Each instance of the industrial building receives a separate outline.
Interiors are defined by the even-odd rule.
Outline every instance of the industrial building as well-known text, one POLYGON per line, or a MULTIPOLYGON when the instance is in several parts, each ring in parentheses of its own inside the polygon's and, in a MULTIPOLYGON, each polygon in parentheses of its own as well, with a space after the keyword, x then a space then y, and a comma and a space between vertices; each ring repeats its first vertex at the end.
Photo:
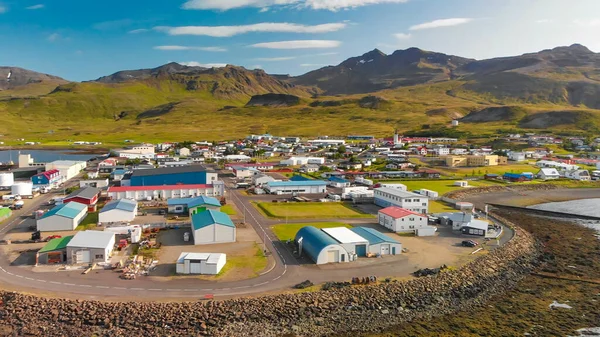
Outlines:
POLYGON ((329 186, 336 188, 345 188, 350 186, 351 184, 351 182, 350 181, 339 177, 333 176, 329 178, 328 181, 329 186))
POLYGON ((168 199, 168 212, 176 214, 188 214, 192 215, 208 209, 213 210, 219 210, 221 206, 220 201, 213 197, 199 196, 200 197, 188 198, 168 199))
POLYGON ((281 166, 298 166, 310 164, 319 165, 323 165, 325 162, 325 158, 321 157, 290 157, 289 159, 281 160, 280 163, 281 166))
POLYGON ((62 182, 69 180, 75 177, 82 171, 87 167, 87 162, 83 161, 57 160, 59 161, 54 161, 45 165, 45 170, 47 171, 54 170, 58 170, 62 179, 62 182))
MULTIPOLYGON (((367 240, 349 229, 345 227, 337 227, 333 228, 325 228, 321 230, 330 236, 340 244, 348 253, 348 257, 350 261, 355 260, 357 256, 360 257, 365 257, 367 254, 367 248, 369 244, 368 240, 367 240)), ((343 260, 340 262, 344 262, 343 260)))
POLYGON ((506 165, 508 162, 508 158, 503 156, 493 155, 470 155, 466 156, 446 156, 445 159, 446 166, 451 167, 478 167, 491 166, 506 165))
POLYGON ((252 167, 247 167, 235 166, 231 168, 236 178, 251 178, 252 176, 260 174, 261 171, 258 170, 252 167))
POLYGON ((12 172, 1 172, 0 175, 0 189, 10 189, 11 187, 14 183, 14 173, 12 172))
POLYGON ((469 213, 461 212, 457 212, 453 213, 443 213, 439 214, 440 224, 445 225, 451 226, 454 231, 459 231, 463 234, 468 235, 485 236, 487 233, 489 227, 489 223, 482 220, 478 220, 474 218, 473 214, 469 213))
POLYGON ((194 245, 236 242, 236 227, 227 214, 219 211, 209 210, 204 211, 192 215, 192 235, 194 239, 194 245))
POLYGON ((88 187, 92 187, 102 189, 107 188, 109 185, 109 180, 107 179, 90 179, 86 180, 80 180, 80 188, 88 187))
POLYGON ((81 188, 73 192, 63 199, 63 203, 76 202, 87 205, 89 212, 95 212, 100 192, 102 192, 98 189, 93 187, 84 187, 86 188, 81 188))
POLYGON ((33 184, 30 182, 17 182, 11 186, 11 194, 15 196, 23 196, 21 197, 29 196, 33 196, 33 184))
POLYGON ((60 184, 61 180, 61 176, 59 171, 55 169, 47 171, 35 175, 31 178, 32 184, 33 182, 34 187, 48 187, 52 188, 56 187, 60 184))
POLYGON ((115 233, 104 231, 81 231, 76 234, 67 245, 67 262, 71 264, 98 263, 104 263, 108 262, 114 248, 115 242, 115 233))
MULTIPOLYGON (((391 206, 378 211, 378 221, 380 225, 396 233, 413 233, 417 234, 420 230, 425 230, 429 228, 428 223, 428 219, 426 215, 395 206, 391 206)), ((434 228, 432 235, 435 233, 435 228, 434 228)), ((420 235, 424 237, 429 235, 420 235)), ((421 232, 425 233, 428 231, 423 231, 421 232)))
POLYGON ((191 253, 183 252, 177 260, 176 267, 176 273, 181 274, 191 274, 214 275, 218 274, 226 264, 226 254, 218 253, 191 253))
POLYGON ((161 200, 175 198, 185 198, 199 196, 203 195, 208 196, 222 196, 224 193, 224 183, 220 181, 213 184, 176 185, 141 186, 131 186, 109 187, 107 194, 110 199, 131 199, 139 201, 146 200, 161 200))
POLYGON ((325 193, 327 190, 327 182, 320 180, 308 180, 304 181, 273 181, 267 182, 264 188, 268 193, 275 194, 290 194, 294 193, 305 194, 314 194, 325 193))
POLYGON ((146 186, 199 184, 212 184, 218 181, 218 176, 216 172, 208 172, 202 165, 188 165, 190 166, 172 167, 168 167, 153 169, 134 170, 128 180, 122 180, 121 186, 146 186))
POLYGON ((43 247, 37 252, 36 257, 36 264, 56 264, 63 263, 67 261, 67 246, 74 236, 73 235, 60 238, 56 238, 51 240, 43 247))
POLYGON ((123 223, 130 222, 134 220, 137 214, 138 206, 137 201, 130 199, 121 199, 108 202, 102 209, 99 213, 99 223, 123 223))
POLYGON ((374 203, 379 206, 382 207, 396 206, 414 212, 425 214, 428 212, 428 206, 429 202, 428 197, 421 195, 401 190, 402 189, 395 189, 384 187, 374 189, 374 203))
POLYGON ((122 239, 128 239, 132 243, 136 243, 140 242, 142 235, 142 227, 138 225, 130 225, 126 226, 117 226, 105 227, 103 231, 111 232, 115 234, 115 243, 122 239))
POLYGON ((313 260, 317 265, 329 263, 349 262, 348 252, 334 239, 323 231, 312 226, 307 226, 300 229, 295 236, 295 242, 298 244, 299 252, 302 256, 306 256, 313 260))
POLYGON ((372 228, 366 227, 355 227, 351 229, 352 231, 368 241, 368 252, 372 254, 379 255, 396 255, 401 254, 402 250, 402 246, 400 242, 372 228))
POLYGON ((127 149, 119 150, 115 151, 118 157, 122 158, 135 159, 154 159, 155 155, 155 150, 153 146, 144 145, 140 145, 127 149))
POLYGON ((40 218, 37 220, 36 224, 37 230, 42 232, 55 231, 72 231, 84 220, 87 215, 87 206, 77 202, 71 202, 69 203, 64 203, 53 208, 47 212, 40 218))

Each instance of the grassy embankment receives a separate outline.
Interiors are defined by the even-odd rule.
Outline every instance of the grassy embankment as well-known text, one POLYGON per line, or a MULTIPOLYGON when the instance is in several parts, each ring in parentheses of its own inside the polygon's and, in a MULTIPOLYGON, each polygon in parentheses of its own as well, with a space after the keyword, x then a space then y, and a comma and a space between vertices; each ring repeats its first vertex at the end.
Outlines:
POLYGON ((271 228, 274 234, 282 241, 293 240, 300 229, 307 226, 312 226, 320 229, 323 228, 341 227, 352 228, 352 226, 348 224, 336 222, 319 222, 317 223, 305 223, 283 224, 279 224, 272 227, 271 228))
POLYGON ((301 202, 291 203, 273 203, 263 202, 254 204, 257 209, 266 216, 273 218, 303 219, 318 218, 324 219, 343 218, 374 218, 374 216, 369 214, 364 213, 352 208, 349 204, 336 202, 325 203, 311 202, 305 203, 301 202))

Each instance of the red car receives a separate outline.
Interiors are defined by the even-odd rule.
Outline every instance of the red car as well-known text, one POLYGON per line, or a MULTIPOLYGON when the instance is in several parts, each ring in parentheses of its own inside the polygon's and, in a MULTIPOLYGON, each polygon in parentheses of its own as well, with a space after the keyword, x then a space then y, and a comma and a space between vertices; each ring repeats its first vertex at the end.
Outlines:
POLYGON ((46 241, 49 241, 56 238, 62 238, 62 236, 60 235, 52 235, 48 237, 47 236, 46 241))

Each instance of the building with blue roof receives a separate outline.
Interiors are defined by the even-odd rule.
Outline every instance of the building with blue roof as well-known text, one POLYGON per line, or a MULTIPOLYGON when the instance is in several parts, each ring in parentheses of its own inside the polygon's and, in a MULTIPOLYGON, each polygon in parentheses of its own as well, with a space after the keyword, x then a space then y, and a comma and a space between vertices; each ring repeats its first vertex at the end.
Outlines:
POLYGON ((301 175, 295 175, 290 178, 290 181, 307 181, 311 180, 311 179, 301 175))
POLYGON ((323 231, 312 226, 307 226, 300 229, 295 236, 295 241, 298 246, 300 254, 309 258, 317 264, 335 263, 342 262, 349 262, 350 256, 344 247, 332 237, 323 231))
POLYGON ((214 210, 205 210, 200 212, 196 213, 191 216, 192 228, 192 234, 195 245, 222 243, 236 242, 236 227, 228 215, 222 212, 214 210))
POLYGON ((121 199, 108 202, 99 213, 99 223, 125 223, 133 221, 137 215, 138 207, 137 201, 130 199, 121 199))
POLYGON ((221 204, 219 200, 213 197, 203 196, 197 196, 199 197, 185 198, 176 198, 168 199, 168 213, 178 214, 187 213, 191 215, 197 213, 201 212, 205 210, 220 210, 221 204))
POLYGON ((335 176, 331 176, 328 180, 329 186, 337 188, 343 188, 348 187, 352 184, 351 183, 349 180, 335 176))
POLYGON ((532 173, 509 173, 507 172, 502 176, 504 180, 510 181, 513 182, 520 182, 533 180, 533 178, 534 178, 532 173))
POLYGON ((352 231, 365 239, 369 242, 368 248, 368 252, 372 254, 379 255, 396 255, 401 253, 402 249, 401 243, 394 239, 375 229, 367 227, 355 227, 350 229, 352 231))
POLYGON ((88 206, 77 202, 70 202, 68 203, 59 205, 50 210, 37 220, 36 227, 37 225, 37 230, 44 232, 51 231, 70 231, 75 229, 84 219, 87 215, 88 206))
POLYGON ((327 182, 320 180, 307 180, 305 181, 271 181, 266 184, 264 188, 271 194, 290 194, 294 193, 303 194, 319 194, 326 193, 327 189, 327 182))

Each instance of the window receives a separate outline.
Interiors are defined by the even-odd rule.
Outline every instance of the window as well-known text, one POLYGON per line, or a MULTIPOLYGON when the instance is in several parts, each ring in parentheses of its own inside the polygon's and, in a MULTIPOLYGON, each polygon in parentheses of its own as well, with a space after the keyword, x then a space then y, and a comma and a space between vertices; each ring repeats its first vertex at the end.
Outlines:
POLYGON ((104 259, 104 255, 102 254, 96 254, 95 257, 95 259, 104 259))
POLYGON ((427 206, 427 203, 422 203, 422 206, 427 206))

